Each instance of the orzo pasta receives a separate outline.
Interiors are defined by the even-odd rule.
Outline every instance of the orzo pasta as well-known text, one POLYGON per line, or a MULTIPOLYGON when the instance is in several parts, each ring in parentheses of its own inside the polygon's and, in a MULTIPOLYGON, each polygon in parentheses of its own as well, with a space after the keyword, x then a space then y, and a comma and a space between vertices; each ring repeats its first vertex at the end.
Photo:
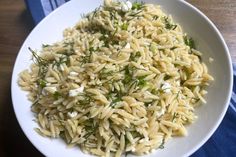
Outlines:
POLYGON ((125 153, 130 153, 141 155, 163 147, 164 143, 173 136, 183 136, 187 135, 186 125, 192 123, 196 118, 194 111, 198 101, 206 103, 204 96, 207 92, 205 88, 213 78, 208 72, 207 66, 201 61, 202 53, 196 50, 194 41, 183 32, 180 26, 161 10, 160 6, 135 2, 117 2, 109 0, 105 0, 104 5, 84 16, 74 27, 65 29, 63 40, 50 45, 43 45, 42 49, 37 52, 29 48, 32 53, 34 62, 29 69, 20 73, 18 83, 22 89, 29 92, 28 98, 32 103, 32 110, 39 125, 35 130, 41 135, 53 138, 63 138, 69 146, 79 146, 81 150, 99 156, 120 156, 125 153))

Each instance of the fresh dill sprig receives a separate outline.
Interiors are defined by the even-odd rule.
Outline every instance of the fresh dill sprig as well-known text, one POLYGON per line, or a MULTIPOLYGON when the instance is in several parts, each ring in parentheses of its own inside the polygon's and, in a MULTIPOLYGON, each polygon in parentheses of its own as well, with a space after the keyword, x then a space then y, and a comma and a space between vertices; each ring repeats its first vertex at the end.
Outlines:
POLYGON ((174 47, 170 48, 170 50, 174 50, 178 47, 172 46, 174 47))
POLYGON ((169 19, 168 17, 164 17, 165 27, 166 29, 170 29, 174 30, 177 26, 176 24, 172 24, 169 19))
POLYGON ((146 76, 141 77, 137 78, 138 82, 137 86, 138 84, 138 86, 143 87, 147 85, 147 81, 145 79, 146 76))
POLYGON ((129 59, 132 61, 137 61, 137 59, 141 57, 141 55, 140 51, 137 51, 135 54, 133 53, 132 52, 129 59))
POLYGON ((118 103, 116 102, 118 102, 122 101, 122 97, 126 94, 124 93, 122 93, 122 92, 115 89, 113 90, 115 91, 111 91, 107 96, 107 98, 111 101, 110 106, 113 107, 118 103))
POLYGON ((162 142, 158 148, 160 149, 164 149, 164 147, 165 141, 163 137, 162 142))
POLYGON ((126 84, 130 83, 132 81, 133 73, 133 69, 131 69, 127 64, 127 67, 126 65, 124 69, 125 73, 125 78, 123 79, 123 83, 126 84))
POLYGON ((184 41, 186 45, 190 47, 190 49, 196 49, 195 43, 192 37, 184 36, 184 41))
POLYGON ((42 44, 43 49, 44 48, 49 47, 52 45, 46 44, 42 44))
POLYGON ((57 91, 55 92, 54 92, 53 96, 55 100, 59 100, 57 99, 62 95, 57 91))
POLYGON ((160 16, 154 15, 152 19, 152 21, 157 20, 159 17, 160 16))
POLYGON ((46 87, 47 82, 45 80, 41 79, 39 79, 37 83, 38 83, 38 85, 42 88, 46 87))
POLYGON ((134 17, 141 13, 142 12, 144 11, 142 10, 140 10, 131 14, 129 14, 129 16, 133 16, 134 17))
POLYGON ((118 31, 118 26, 116 26, 115 31, 112 33, 111 38, 112 39, 113 39, 118 31))
POLYGON ((143 2, 135 2, 132 4, 132 8, 130 9, 135 10, 142 10, 140 9, 144 8, 144 4, 146 3, 143 2))
POLYGON ((127 30, 128 28, 128 23, 123 23, 121 26, 122 31, 123 30, 127 30))
POLYGON ((80 100, 76 103, 79 105, 85 105, 83 106, 90 104, 93 100, 92 95, 88 93, 84 92, 86 93, 82 93, 78 96, 81 96, 85 99, 82 100, 80 100))
POLYGON ((80 60, 81 65, 88 63, 89 63, 91 62, 91 58, 94 51, 90 51, 89 49, 88 54, 84 55, 86 56, 81 56, 79 62, 80 60))
POLYGON ((93 12, 92 18, 91 19, 93 20, 99 11, 101 7, 102 6, 100 6, 96 8, 93 12))
MULTIPOLYGON (((128 145, 128 143, 130 143, 126 135, 125 138, 125 150, 126 150, 126 149, 128 145)), ((130 151, 125 151, 125 155, 125 157, 127 157, 129 153, 132 153, 130 151)))
POLYGON ((60 57, 58 61, 56 60, 53 65, 53 68, 55 66, 60 67, 60 64, 61 66, 64 62, 67 66, 69 63, 69 57, 67 56, 62 55, 64 56, 60 57))
POLYGON ((91 135, 95 133, 97 126, 98 125, 95 125, 92 121, 91 123, 88 119, 87 123, 88 122, 92 124, 90 125, 85 126, 85 130, 89 133, 85 134, 84 138, 86 139, 85 143, 91 135))
POLYGON ((35 63, 36 64, 39 66, 38 76, 41 78, 44 78, 48 70, 49 61, 48 61, 41 57, 33 50, 29 47, 30 48, 28 48, 31 53, 32 53, 33 59, 33 60, 35 63))
POLYGON ((30 52, 31 52, 33 57, 33 62, 34 60, 36 64, 41 65, 46 65, 47 63, 47 61, 43 58, 39 56, 36 52, 29 47, 28 48, 30 52))

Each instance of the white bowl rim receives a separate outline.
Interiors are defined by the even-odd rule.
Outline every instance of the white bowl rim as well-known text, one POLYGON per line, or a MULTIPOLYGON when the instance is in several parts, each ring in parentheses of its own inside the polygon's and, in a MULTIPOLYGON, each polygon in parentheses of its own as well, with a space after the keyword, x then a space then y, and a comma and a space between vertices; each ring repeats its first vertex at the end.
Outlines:
MULTIPOLYGON (((224 49, 226 53, 227 61, 228 59, 228 64, 230 75, 229 89, 225 103, 226 104, 219 118, 214 126, 203 139, 200 140, 199 143, 185 154, 186 157, 191 155, 199 149, 213 134, 219 126, 223 119, 225 115, 229 105, 231 97, 231 95, 233 87, 233 69, 232 62, 229 50, 225 41, 219 30, 209 18, 197 8, 188 2, 187 2, 183 0, 177 0, 180 2, 191 8, 194 11, 207 21, 209 25, 213 28, 220 40, 223 44, 224 49)), ((40 147, 39 147, 33 137, 27 134, 26 133, 25 129, 22 124, 19 117, 20 116, 16 111, 14 104, 16 104, 16 103, 13 98, 13 90, 14 82, 13 77, 12 77, 11 84, 11 94, 13 106, 14 111, 18 122, 25 135, 38 151, 45 155, 48 154, 44 152, 44 150, 40 147)), ((58 11, 59 13, 61 9, 67 5, 71 5, 69 4, 76 0, 71 0, 53 11, 46 17, 36 25, 27 37, 21 47, 15 61, 13 70, 12 75, 13 76, 14 73, 16 68, 16 63, 18 59, 19 61, 19 52, 23 49, 23 45, 24 45, 28 37, 32 34, 37 30, 39 26, 44 24, 48 17, 54 16, 58 11)))
POLYGON ((202 140, 186 154, 186 156, 190 156, 191 155, 195 152, 202 146, 206 143, 209 138, 210 140, 210 138, 214 133, 219 126, 223 119, 225 115, 229 105, 231 97, 231 95, 233 88, 233 69, 232 62, 229 50, 227 45, 223 37, 218 29, 210 19, 203 13, 197 8, 191 4, 183 0, 180 0, 181 2, 185 4, 191 8, 207 21, 214 30, 219 37, 222 43, 223 43, 224 49, 225 50, 228 61, 228 66, 230 69, 230 80, 229 85, 230 87, 227 96, 225 103, 226 104, 222 112, 221 113, 220 117, 214 126, 202 140))

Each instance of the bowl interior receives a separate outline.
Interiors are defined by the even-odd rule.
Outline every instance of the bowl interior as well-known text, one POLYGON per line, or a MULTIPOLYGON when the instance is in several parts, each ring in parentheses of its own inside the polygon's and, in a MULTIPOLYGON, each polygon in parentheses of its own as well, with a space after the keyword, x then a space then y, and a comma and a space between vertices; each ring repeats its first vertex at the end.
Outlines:
MULTIPOLYGON (((176 1, 168 0, 145 0, 145 2, 150 3, 159 4, 167 14, 171 14, 175 22, 179 23, 187 34, 194 38, 198 49, 203 52, 203 60, 207 65, 209 69, 209 73, 214 76, 215 80, 208 89, 208 93, 206 98, 207 102, 196 109, 197 114, 199 118, 195 123, 188 127, 188 136, 175 138, 169 141, 165 147, 165 149, 159 150, 147 156, 153 157, 156 156, 171 156, 174 154, 178 154, 178 156, 188 156, 199 148, 213 133, 221 121, 226 111, 231 94, 232 84, 232 71, 231 62, 228 50, 222 37, 214 25, 200 12, 186 2, 177 0, 176 1), (210 57, 214 58, 214 62, 210 64, 208 58, 210 57)), ((20 51, 16 60, 12 77, 12 97, 14 109, 18 120, 24 132, 37 149, 39 149, 45 156, 68 156, 72 157, 77 156, 90 156, 83 153, 77 148, 67 148, 64 142, 58 139, 54 140, 41 137, 32 129, 38 126, 33 120, 34 118, 30 110, 31 105, 26 96, 26 92, 21 91, 17 84, 18 75, 23 69, 27 69, 31 63, 31 56, 28 50, 28 46, 34 49, 40 49, 41 45, 53 43, 62 39, 62 31, 66 28, 74 25, 80 18, 83 13, 87 13, 93 10, 101 4, 102 4, 102 0, 72 0, 55 11, 38 24, 25 41, 20 51)))

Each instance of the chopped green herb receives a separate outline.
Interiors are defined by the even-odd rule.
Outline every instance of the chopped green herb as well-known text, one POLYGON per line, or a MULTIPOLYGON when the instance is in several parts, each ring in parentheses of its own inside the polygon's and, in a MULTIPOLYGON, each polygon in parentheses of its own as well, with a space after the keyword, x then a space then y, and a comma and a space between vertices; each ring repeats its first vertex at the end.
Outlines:
POLYGON ((191 48, 191 49, 195 49, 196 48, 195 43, 193 39, 193 38, 186 36, 184 36, 184 40, 185 44, 191 48))
MULTIPOLYGON (((125 137, 125 150, 127 149, 128 143, 130 143, 130 142, 127 137, 126 135, 125 137)), ((125 151, 125 155, 125 157, 127 157, 129 153, 132 153, 129 151, 125 151)))
MULTIPOLYGON (((92 126, 86 126, 85 128, 86 132, 89 132, 85 135, 84 136, 84 137, 87 141, 88 139, 91 135, 95 133, 97 126, 94 125, 94 123, 92 123, 92 126)), ((86 142, 86 141, 85 140, 85 142, 86 142)))
POLYGON ((94 48, 95 47, 90 47, 89 50, 90 52, 95 51, 94 48))
POLYGON ((52 45, 46 44, 42 44, 42 47, 45 48, 50 46, 52 45))
POLYGON ((158 95, 159 92, 158 89, 154 88, 155 89, 152 89, 151 93, 155 95, 158 95))
POLYGON ((196 98, 192 97, 192 99, 196 101, 196 102, 200 100, 200 98, 196 98))
POLYGON ((44 78, 48 70, 49 61, 48 61, 41 57, 34 51, 29 47, 30 48, 28 48, 31 53, 32 53, 33 59, 33 60, 35 63, 36 64, 39 66, 38 76, 40 76, 40 78, 44 78))
POLYGON ((132 10, 139 10, 143 8, 144 6, 144 2, 138 3, 140 2, 134 2, 132 5, 132 10))
POLYGON ((81 15, 81 18, 87 18, 87 15, 83 13, 79 15, 81 15))
POLYGON ((159 147, 160 149, 164 149, 164 145, 160 145, 159 147))
POLYGON ((84 105, 82 106, 89 104, 93 101, 92 95, 87 93, 81 93, 78 95, 83 97, 83 99, 78 101, 77 104, 78 105, 84 105))
POLYGON ((121 97, 119 97, 113 100, 112 101, 110 104, 111 107, 114 107, 116 103, 122 101, 121 97))
POLYGON ((132 74, 133 76, 132 72, 133 73, 130 67, 128 66, 126 66, 124 70, 125 70, 125 77, 123 81, 124 84, 126 84, 130 83, 132 79, 132 74))
POLYGON ((158 148, 163 149, 164 149, 164 144, 165 142, 163 137, 162 142, 158 148))
POLYGON ((64 53, 66 55, 70 55, 74 54, 74 47, 73 49, 74 45, 74 41, 70 42, 65 42, 63 43, 63 47, 67 48, 66 49, 64 53), (69 48, 69 49, 68 50, 68 48, 69 48))
POLYGON ((89 46, 91 47, 95 39, 94 38, 90 41, 89 42, 89 46))
POLYGON ((147 82, 148 81, 144 80, 146 76, 138 78, 138 86, 144 87, 143 86, 147 85, 147 82))
POLYGON ((165 25, 166 30, 167 29, 171 29, 173 30, 178 26, 175 24, 170 23, 170 21, 168 17, 164 17, 165 25))
POLYGON ((127 30, 128 28, 128 24, 127 23, 123 23, 121 27, 122 30, 127 30))
POLYGON ((131 61, 137 61, 138 58, 142 56, 141 55, 140 51, 138 51, 134 54, 135 53, 131 53, 130 58, 131 61))
POLYGON ((39 65, 43 65, 47 64, 47 61, 41 57, 34 51, 29 47, 28 49, 30 50, 33 56, 34 57, 32 58, 36 60, 33 60, 37 62, 35 63, 39 65))
POLYGON ((165 75, 164 78, 164 80, 167 80, 171 78, 171 76, 169 75, 165 75))
POLYGON ((98 39, 104 42, 104 46, 107 47, 108 47, 109 43, 109 38, 104 34, 98 39))
POLYGON ((53 67, 55 66, 60 67, 60 64, 61 66, 64 62, 67 66, 69 63, 69 57, 68 56, 64 56, 64 55, 60 57, 58 62, 57 59, 55 62, 54 60, 53 67))
POLYGON ((38 81, 38 85, 42 88, 46 87, 46 83, 48 83, 44 80, 40 79, 38 81))
POLYGON ((111 37, 111 39, 113 39, 115 35, 118 31, 118 26, 116 26, 116 28, 111 37))
POLYGON ((174 50, 178 47, 173 46, 175 47, 170 48, 170 50, 174 50))
POLYGON ((93 12, 92 19, 94 19, 94 18, 97 14, 101 7, 101 6, 97 7, 93 12))
POLYGON ((91 58, 93 51, 89 51, 89 53, 84 56, 81 56, 80 60, 81 64, 82 65, 88 63, 92 62, 91 61, 91 58))
POLYGON ((115 13, 116 14, 114 11, 115 10, 111 10, 109 11, 110 15, 110 19, 111 21, 115 20, 115 23, 113 24, 116 24, 117 20, 115 13))
POLYGON ((118 89, 114 89, 114 91, 112 91, 105 97, 107 97, 110 102, 111 100, 110 106, 113 107, 117 104, 115 103, 122 101, 122 96, 126 95, 124 94, 126 93, 121 93, 123 92, 116 90, 118 89))
POLYGON ((178 114, 179 113, 174 113, 172 120, 172 122, 177 118, 178 114))
POLYGON ((123 81, 125 84, 130 83, 131 79, 132 81, 132 76, 130 75, 125 75, 125 77, 123 81))
POLYGON ((159 17, 160 16, 154 15, 152 20, 157 20, 159 17))
MULTIPOLYGON (((129 15, 129 16, 133 16, 134 17, 141 13, 142 12, 144 11, 142 10, 135 12, 129 15)), ((138 17, 140 17, 139 15, 138 17)))
POLYGON ((119 28, 118 24, 113 32, 110 32, 106 30, 103 31, 103 30, 100 31, 102 35, 103 36, 99 37, 99 41, 100 40, 104 42, 104 47, 108 47, 110 45, 108 44, 116 45, 114 44, 119 44, 119 41, 115 40, 115 36, 118 31, 118 26, 119 28))
POLYGON ((57 100, 61 95, 57 90, 56 93, 55 91, 53 95, 54 99, 56 99, 57 100))
POLYGON ((39 100, 39 98, 37 98, 33 103, 31 107, 37 104, 38 104, 39 100))
POLYGON ((62 43, 65 44, 62 46, 66 47, 70 46, 73 47, 74 46, 74 42, 66 42, 62 43))
POLYGON ((116 72, 112 71, 107 71, 104 69, 102 69, 99 73, 100 78, 105 78, 109 76, 111 76, 116 72))

